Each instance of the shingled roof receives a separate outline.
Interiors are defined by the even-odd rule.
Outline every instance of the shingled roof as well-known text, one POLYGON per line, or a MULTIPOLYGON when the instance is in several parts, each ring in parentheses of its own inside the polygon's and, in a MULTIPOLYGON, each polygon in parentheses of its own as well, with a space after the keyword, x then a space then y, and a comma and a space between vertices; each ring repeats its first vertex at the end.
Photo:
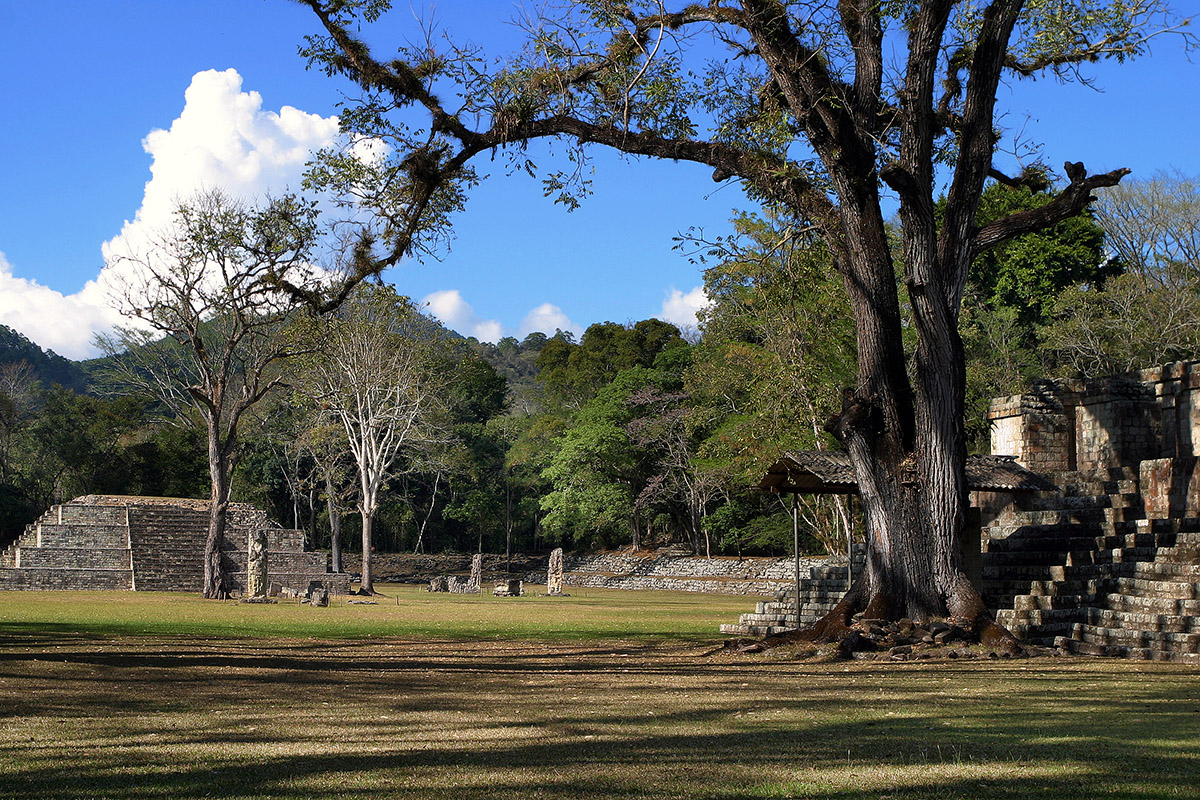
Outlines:
MULTIPOLYGON (((858 487, 848 453, 841 451, 792 451, 786 453, 770 467, 758 484, 758 488, 774 492, 810 494, 856 494, 858 487)), ((1056 487, 1050 481, 1018 464, 1015 456, 993 455, 986 456, 977 455, 967 457, 966 474, 969 490, 1012 492, 1053 491, 1056 487)))

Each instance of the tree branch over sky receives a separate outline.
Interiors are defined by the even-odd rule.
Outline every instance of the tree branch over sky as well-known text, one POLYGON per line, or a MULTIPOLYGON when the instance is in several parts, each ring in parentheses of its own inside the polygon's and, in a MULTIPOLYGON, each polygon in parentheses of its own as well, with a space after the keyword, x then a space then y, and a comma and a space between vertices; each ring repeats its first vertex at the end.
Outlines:
POLYGON ((519 167, 535 172, 524 144, 549 137, 566 143, 574 166, 544 175, 546 194, 570 205, 583 193, 588 144, 641 156, 706 164, 717 181, 738 179, 750 198, 808 225, 820 235, 845 288, 855 321, 858 374, 830 428, 849 452, 857 476, 868 530, 868 565, 846 598, 813 635, 836 638, 859 610, 878 618, 952 615, 973 624, 981 638, 1012 644, 1011 637, 992 622, 962 569, 960 538, 965 514, 964 353, 956 326, 970 262, 980 250, 1078 213, 1091 202, 1093 189, 1117 184, 1124 170, 1090 176, 1081 163, 1066 166, 1068 182, 1052 203, 979 226, 975 215, 997 151, 996 94, 1002 82, 1030 79, 1087 80, 1083 68, 1099 59, 1141 57, 1154 37, 1173 32, 1193 44, 1181 21, 1163 0, 930 2, 719 0, 669 8, 661 2, 590 0, 560 4, 525 22, 526 46, 517 55, 493 61, 481 50, 425 41, 378 58, 364 40, 388 2, 307 2, 323 30, 303 50, 313 64, 352 80, 363 92, 341 118, 350 136, 383 143, 390 154, 368 171, 331 155, 314 174, 316 186, 352 186, 378 208, 378 235, 355 261, 351 279, 373 274, 446 234, 450 215, 463 205, 476 178, 469 165, 480 154, 504 153, 519 167), (899 195, 900 249, 895 253, 885 219, 887 189, 899 195), (916 345, 905 351, 897 273, 905 284, 916 345), (939 221, 934 198, 944 192, 947 204, 939 221))

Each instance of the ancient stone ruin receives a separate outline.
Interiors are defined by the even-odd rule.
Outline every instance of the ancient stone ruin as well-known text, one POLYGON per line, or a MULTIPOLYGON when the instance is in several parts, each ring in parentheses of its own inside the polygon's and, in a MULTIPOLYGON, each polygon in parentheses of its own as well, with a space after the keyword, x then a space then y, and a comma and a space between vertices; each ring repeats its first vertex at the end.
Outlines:
POLYGON ((268 549, 266 532, 261 529, 252 529, 248 534, 247 555, 247 595, 252 598, 263 598, 267 596, 268 580, 268 549))
POLYGON ((548 566, 546 583, 548 596, 564 596, 562 588, 563 586, 563 550, 561 547, 553 550, 550 556, 548 566))
POLYGON ((1011 502, 982 494, 975 500, 983 515, 985 598, 997 612, 997 618, 1027 640, 1080 653, 1118 655, 1159 660, 1200 661, 1200 407, 1200 362, 1179 362, 1105 380, 1043 382, 1032 393, 993 401, 988 417, 993 424, 992 451, 1013 453, 1026 466, 1051 478, 1061 490, 1011 502))
MULTIPOLYGON (((1200 362, 1180 362, 1104 380, 1040 382, 1032 393, 994 400, 989 411, 993 453, 1015 456, 1018 463, 1053 481, 1056 490, 1021 493, 973 491, 972 513, 980 528, 979 580, 984 599, 999 621, 1030 643, 1061 648, 1069 652, 1200 663, 1200 362)), ((795 618, 793 590, 782 589, 775 601, 763 601, 737 625, 722 625, 724 633, 762 636, 810 624, 827 612, 848 587, 844 566, 833 574, 816 569, 801 584, 800 619, 795 618)))
POLYGON ((510 597, 519 597, 524 595, 523 585, 523 581, 516 579, 511 579, 496 583, 493 592, 493 596, 510 597))
MULTIPOLYGON (((191 499, 88 495, 51 508, 0 554, 0 589, 51 590, 85 590, 200 591, 202 587, 202 564, 209 517, 209 501, 191 499)), ((302 531, 282 529, 249 504, 232 504, 221 563, 231 591, 248 593, 248 542, 252 532, 261 532, 266 544, 265 555, 269 570, 262 586, 273 583, 302 590, 317 579, 336 592, 348 592, 350 576, 329 572, 329 555, 305 550, 302 531)))
POLYGON ((481 553, 476 553, 472 559, 471 573, 468 585, 468 591, 471 593, 480 593, 482 589, 482 563, 483 559, 481 553))

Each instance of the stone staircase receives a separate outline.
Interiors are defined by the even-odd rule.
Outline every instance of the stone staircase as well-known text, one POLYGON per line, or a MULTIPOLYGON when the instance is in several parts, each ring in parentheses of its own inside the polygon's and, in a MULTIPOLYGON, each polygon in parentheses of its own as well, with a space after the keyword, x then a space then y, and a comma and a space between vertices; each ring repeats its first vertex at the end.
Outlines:
MULTIPOLYGON (((810 626, 830 612, 849 588, 845 556, 835 558, 807 568, 807 576, 800 579, 800 612, 797 618, 795 598, 797 589, 792 585, 777 591, 773 600, 758 601, 754 612, 741 615, 738 623, 720 625, 721 632, 729 635, 758 638, 810 626)), ((856 544, 853 551, 854 562, 853 571, 856 576, 865 560, 865 546, 856 544)))
MULTIPOLYGON (((199 500, 108 496, 88 496, 51 508, 0 555, 0 589, 52 590, 57 589, 95 590, 190 591, 202 590, 202 566, 208 523, 208 503, 199 500)), ((246 504, 236 504, 231 508, 222 555, 222 567, 231 591, 244 591, 247 536, 251 530, 267 529, 269 581, 302 591, 312 580, 321 580, 333 592, 349 592, 349 575, 329 573, 327 554, 304 551, 303 532, 278 528, 264 513, 246 504)))
POLYGON ((1043 493, 1026 499, 985 530, 984 597, 1000 622, 1028 642, 1078 653, 1200 663, 1200 517, 1147 518, 1136 471, 1129 467, 1055 475, 1063 494, 1043 493))
POLYGON ((126 512, 124 508, 88 508, 66 505, 53 507, 25 529, 23 533, 0 554, 0 589, 63 590, 133 590, 133 569, 126 512))

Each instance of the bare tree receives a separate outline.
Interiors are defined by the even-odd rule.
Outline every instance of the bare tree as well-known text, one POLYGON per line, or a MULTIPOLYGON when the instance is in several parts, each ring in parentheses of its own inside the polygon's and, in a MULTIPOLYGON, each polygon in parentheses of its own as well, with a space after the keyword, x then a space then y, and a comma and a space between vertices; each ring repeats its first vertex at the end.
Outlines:
POLYGON ((1096 218, 1105 231, 1107 245, 1125 268, 1146 280, 1171 288, 1185 286, 1195 288, 1200 282, 1200 180, 1177 173, 1159 173, 1148 179, 1128 181, 1102 191, 1094 207, 1096 218))
POLYGON ((297 286, 313 283, 311 257, 318 235, 316 208, 291 196, 271 200, 256 208, 247 206, 213 190, 178 205, 172 225, 158 234, 143 251, 120 256, 110 264, 123 278, 115 301, 120 311, 138 322, 98 341, 111 358, 116 386, 159 400, 174 423, 199 427, 206 432, 211 483, 211 511, 203 567, 203 597, 218 598, 227 595, 220 559, 232 489, 231 475, 239 453, 239 426, 247 412, 281 382, 276 367, 296 350, 281 330, 298 307, 296 298, 274 288, 281 280, 297 286))
POLYGON ((317 403, 337 418, 358 469, 358 509, 362 518, 362 592, 374 593, 372 562, 372 527, 382 488, 395 473, 402 454, 445 437, 435 425, 435 411, 443 405, 443 382, 436 355, 439 348, 430 324, 407 299, 399 296, 389 287, 363 284, 349 296, 335 315, 313 319, 307 335, 314 351, 310 364, 311 378, 307 381, 317 403))
POLYGON ((19 433, 28 423, 32 406, 36 376, 34 370, 26 360, 0 364, 0 484, 9 484, 13 478, 13 445, 19 433))
POLYGON ((354 494, 352 481, 349 474, 352 470, 346 448, 342 425, 338 416, 327 409, 314 410, 309 408, 308 423, 300 438, 300 445, 313 460, 321 485, 320 495, 325 499, 330 528, 331 559, 333 572, 343 572, 341 524, 342 516, 354 494))

